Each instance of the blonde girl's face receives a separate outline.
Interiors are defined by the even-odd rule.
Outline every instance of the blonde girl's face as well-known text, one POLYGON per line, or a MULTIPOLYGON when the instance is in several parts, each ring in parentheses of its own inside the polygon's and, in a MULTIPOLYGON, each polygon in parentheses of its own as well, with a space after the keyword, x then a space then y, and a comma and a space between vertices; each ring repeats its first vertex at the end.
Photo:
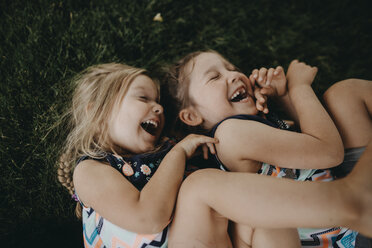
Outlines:
POLYGON ((159 97, 157 88, 154 82, 148 77, 144 75, 139 75, 132 82, 126 94, 115 110, 111 115, 108 126, 110 139, 115 145, 131 153, 137 154, 150 151, 155 147, 156 143, 160 136, 164 125, 163 107, 158 102, 159 97))
POLYGON ((193 103, 193 107, 203 119, 203 127, 207 129, 211 128, 220 121, 229 116, 241 114, 247 114, 254 115, 258 113, 255 104, 254 96, 250 80, 244 74, 240 72, 230 63, 218 54, 209 52, 206 52, 199 55, 194 59, 194 63, 189 63, 185 69, 185 73, 190 73, 189 76, 190 81, 189 90, 190 97, 193 103))

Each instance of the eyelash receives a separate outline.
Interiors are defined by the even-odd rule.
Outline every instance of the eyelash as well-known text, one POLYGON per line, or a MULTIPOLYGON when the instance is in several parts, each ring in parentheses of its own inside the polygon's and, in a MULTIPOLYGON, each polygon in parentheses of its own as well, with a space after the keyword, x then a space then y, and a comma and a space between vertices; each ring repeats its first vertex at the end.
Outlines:
POLYGON ((210 80, 215 80, 219 78, 220 76, 219 72, 218 74, 211 77, 210 80))

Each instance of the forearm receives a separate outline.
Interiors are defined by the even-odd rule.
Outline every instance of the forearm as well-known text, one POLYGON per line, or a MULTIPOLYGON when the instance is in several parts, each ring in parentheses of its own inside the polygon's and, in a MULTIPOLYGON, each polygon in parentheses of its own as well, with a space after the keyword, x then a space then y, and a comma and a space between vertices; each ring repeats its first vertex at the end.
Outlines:
POLYGON ((316 96, 310 85, 295 85, 289 89, 289 97, 292 102, 298 117, 298 121, 302 133, 312 136, 317 141, 317 145, 323 148, 322 150, 335 156, 335 158, 343 158, 343 147, 341 138, 332 120, 316 96))
POLYGON ((285 95, 278 97, 273 98, 273 101, 279 106, 283 109, 290 119, 294 121, 296 126, 299 125, 299 121, 298 118, 297 113, 290 98, 288 93, 285 94, 285 95))
POLYGON ((155 174, 142 190, 140 193, 139 204, 143 207, 148 209, 148 206, 151 206, 151 215, 156 221, 163 222, 168 222, 172 214, 179 188, 182 182, 185 168, 186 156, 182 149, 173 148, 164 158, 158 168, 155 174))

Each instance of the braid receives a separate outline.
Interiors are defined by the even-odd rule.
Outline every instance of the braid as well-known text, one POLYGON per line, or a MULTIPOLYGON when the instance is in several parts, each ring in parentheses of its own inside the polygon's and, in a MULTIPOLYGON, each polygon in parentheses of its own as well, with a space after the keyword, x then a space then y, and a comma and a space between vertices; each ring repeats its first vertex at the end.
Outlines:
POLYGON ((71 196, 72 195, 74 194, 74 187, 72 179, 72 175, 73 171, 71 164, 66 159, 66 154, 62 154, 59 160, 58 167, 58 172, 57 170, 58 175, 58 179, 61 184, 65 187, 67 188, 67 189, 71 196))
MULTIPOLYGON (((74 187, 72 178, 73 172, 72 163, 68 161, 67 162, 67 157, 66 153, 65 153, 61 155, 61 156, 58 163, 58 167, 57 171, 58 177, 58 181, 67 189, 71 196, 75 193, 74 191, 74 187)), ((75 215, 80 219, 82 218, 82 208, 80 202, 76 203, 75 211, 75 215)))

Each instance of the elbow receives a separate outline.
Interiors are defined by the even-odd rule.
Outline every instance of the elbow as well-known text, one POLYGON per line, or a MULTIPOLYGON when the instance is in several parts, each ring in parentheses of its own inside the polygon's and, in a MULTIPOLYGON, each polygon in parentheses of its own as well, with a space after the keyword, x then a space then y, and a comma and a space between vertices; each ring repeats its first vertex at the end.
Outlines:
POLYGON ((140 233, 147 234, 153 234, 158 233, 164 230, 170 222, 171 216, 171 212, 170 214, 163 210, 157 210, 153 209, 152 211, 147 208, 147 211, 142 212, 145 213, 140 219, 142 228, 140 233))
POLYGON ((152 217, 147 219, 145 225, 143 225, 146 226, 144 234, 153 234, 158 233, 162 231, 167 227, 170 222, 170 218, 164 215, 162 216, 158 215, 160 216, 152 216, 152 217))
POLYGON ((323 150, 326 151, 325 157, 328 158, 327 161, 325 168, 329 168, 334 167, 342 163, 344 159, 344 150, 342 146, 340 147, 335 146, 333 147, 329 147, 329 149, 328 149, 323 150))
POLYGON ((154 211, 149 208, 143 209, 146 211, 142 211, 138 207, 136 214, 131 216, 131 218, 125 217, 119 218, 112 222, 117 225, 121 228, 137 233, 142 234, 156 234, 161 232, 167 227, 170 222, 170 216, 162 213, 161 211, 154 211))
POLYGON ((336 165, 338 165, 342 163, 344 159, 344 149, 342 141, 340 141, 338 145, 333 146, 333 151, 331 152, 333 155, 333 163, 336 165))
POLYGON ((131 221, 135 222, 133 223, 128 223, 128 220, 121 222, 123 223, 118 223, 118 226, 124 229, 126 229, 132 232, 143 234, 156 234, 162 232, 167 226, 169 224, 169 220, 167 221, 163 220, 163 218, 154 218, 156 217, 145 215, 147 216, 139 216, 131 221))

